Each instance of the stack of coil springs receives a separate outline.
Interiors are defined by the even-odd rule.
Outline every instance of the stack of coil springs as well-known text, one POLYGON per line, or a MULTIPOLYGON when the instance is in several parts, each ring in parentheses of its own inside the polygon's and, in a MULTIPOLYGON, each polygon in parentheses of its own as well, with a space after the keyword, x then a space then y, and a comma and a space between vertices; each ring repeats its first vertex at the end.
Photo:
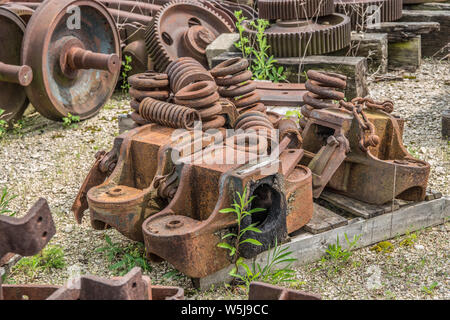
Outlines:
POLYGON ((230 99, 234 104, 240 114, 251 111, 256 111, 265 112, 266 108, 263 103, 260 102, 260 97, 256 90, 256 85, 252 80, 252 72, 248 69, 249 63, 246 59, 240 58, 232 58, 218 65, 210 71, 219 87, 219 92, 221 96, 230 99))
POLYGON ((171 91, 175 94, 183 88, 190 84, 197 82, 204 81, 214 81, 214 79, 210 73, 196 60, 192 58, 188 57, 182 57, 170 63, 166 70, 167 75, 170 83, 170 87, 171 91))
POLYGON ((272 141, 278 140, 277 133, 272 123, 267 115, 258 111, 252 111, 241 114, 236 121, 234 127, 236 134, 227 139, 227 145, 233 144, 235 149, 253 153, 260 153, 258 154, 269 152, 272 145, 272 141))
POLYGON ((226 119, 224 115, 222 115, 222 105, 220 102, 220 97, 215 82, 211 81, 202 81, 193 83, 185 87, 176 93, 175 98, 175 103, 192 108, 199 112, 202 122, 202 130, 206 130, 210 129, 223 127, 226 123, 226 119))
POLYGON ((131 116, 136 123, 143 126, 149 122, 143 118, 139 111, 141 102, 146 98, 150 98, 163 101, 167 101, 170 95, 169 88, 169 81, 167 75, 148 71, 144 73, 134 75, 128 78, 128 80, 130 87, 129 93, 132 98, 130 104, 134 111, 131 116))
MULTIPOLYGON (((305 118, 309 118, 312 110, 316 109, 339 108, 339 101, 345 99, 345 93, 335 90, 338 89, 344 90, 346 87, 346 83, 347 77, 336 73, 328 73, 309 70, 307 73, 308 79, 305 85, 309 92, 303 96, 305 104, 301 109, 301 113, 305 118), (336 103, 332 102, 336 100, 336 103)), ((301 121, 300 123, 303 128, 305 122, 301 121)))

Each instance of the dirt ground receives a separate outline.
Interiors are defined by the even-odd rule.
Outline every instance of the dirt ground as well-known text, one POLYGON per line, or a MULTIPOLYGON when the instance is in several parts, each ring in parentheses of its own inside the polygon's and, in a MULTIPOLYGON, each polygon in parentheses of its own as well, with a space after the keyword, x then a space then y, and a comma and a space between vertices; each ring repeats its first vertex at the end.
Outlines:
MULTIPOLYGON (((60 123, 49 121, 34 112, 29 112, 20 126, 0 140, 0 188, 7 187, 10 194, 18 196, 11 202, 11 209, 23 215, 39 197, 45 197, 49 202, 57 228, 57 233, 50 244, 63 247, 65 266, 59 269, 54 268, 32 273, 23 268, 15 269, 5 282, 11 283, 41 283, 62 284, 75 273, 100 275, 109 277, 116 274, 109 268, 111 264, 104 252, 98 252, 97 248, 106 247, 105 234, 122 250, 141 250, 137 245, 114 230, 96 231, 91 228, 87 217, 80 226, 75 222, 70 209, 79 188, 94 161, 94 155, 100 150, 109 150, 118 131, 117 115, 127 113, 130 109, 127 98, 117 93, 97 116, 79 124, 73 128, 66 128, 60 123)), ((292 286, 302 290, 319 293, 326 299, 449 299, 449 239, 448 224, 439 226, 394 239, 390 250, 379 253, 369 248, 356 250, 350 260, 336 272, 330 270, 329 265, 318 262, 295 269, 298 282, 292 286), (410 245, 405 245, 404 239, 411 239, 410 245)), ((450 143, 440 137, 440 113, 450 105, 450 62, 426 61, 415 74, 408 74, 403 81, 371 83, 370 90, 373 98, 381 100, 386 98, 395 101, 395 113, 406 119, 404 143, 413 155, 431 163, 432 171, 429 184, 432 189, 449 196, 450 143)), ((203 293, 194 289, 190 280, 174 270, 168 263, 151 264, 147 273, 155 283, 184 287, 188 299, 217 299, 246 298, 242 291, 215 287, 203 293)))

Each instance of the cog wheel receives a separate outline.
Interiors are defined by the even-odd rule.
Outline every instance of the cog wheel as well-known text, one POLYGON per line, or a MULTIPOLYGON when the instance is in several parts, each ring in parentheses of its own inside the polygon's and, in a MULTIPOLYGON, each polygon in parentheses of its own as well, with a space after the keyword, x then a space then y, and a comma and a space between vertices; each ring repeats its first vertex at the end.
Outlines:
POLYGON ((259 18, 270 20, 295 20, 306 19, 314 17, 320 17, 329 15, 334 13, 334 5, 333 0, 258 0, 259 18))
MULTIPOLYGON (((318 18, 313 21, 307 20, 278 21, 270 26, 265 32, 267 39, 267 43, 270 47, 268 51, 270 55, 277 57, 300 57, 304 55, 318 55, 327 53, 337 51, 349 45, 351 40, 351 21, 349 17, 341 14, 333 14, 328 16, 318 18)), ((250 38, 253 44, 256 39, 256 31, 251 25, 251 21, 247 21, 243 23, 244 29, 244 35, 250 38)))
POLYGON ((399 20, 402 16, 402 0, 334 0, 336 12, 338 12, 350 16, 352 21, 352 30, 361 29, 369 22, 375 23, 378 22, 389 22, 399 20))
POLYGON ((157 13, 152 22, 148 27, 145 34, 147 51, 154 64, 154 68, 159 72, 164 72, 168 65, 173 61, 179 57, 191 57, 199 61, 203 66, 208 67, 205 52, 206 47, 217 38, 220 34, 233 32, 234 28, 230 25, 218 14, 213 10, 204 6, 203 4, 186 0, 172 2, 166 5, 157 13))

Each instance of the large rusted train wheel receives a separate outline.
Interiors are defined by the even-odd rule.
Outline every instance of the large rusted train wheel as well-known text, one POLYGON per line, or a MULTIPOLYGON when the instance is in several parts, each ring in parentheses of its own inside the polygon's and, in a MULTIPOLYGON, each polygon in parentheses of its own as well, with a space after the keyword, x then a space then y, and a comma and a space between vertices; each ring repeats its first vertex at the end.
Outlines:
POLYGON ((24 87, 30 83, 32 79, 32 70, 27 66, 20 66, 20 55, 23 37, 25 30, 25 22, 13 12, 4 7, 0 7, 0 99, 0 107, 4 112, 0 119, 8 121, 20 118, 28 105, 28 100, 25 92, 24 87))
POLYGON ((120 41, 114 20, 103 5, 95 1, 77 0, 46 0, 38 8, 28 23, 24 38, 22 54, 22 62, 33 68, 34 78, 30 86, 26 88, 26 93, 34 107, 44 116, 53 120, 60 120, 69 113, 78 116, 82 119, 87 119, 98 113, 100 109, 112 94, 118 79, 120 67, 120 41), (79 17, 73 8, 79 8, 79 17))

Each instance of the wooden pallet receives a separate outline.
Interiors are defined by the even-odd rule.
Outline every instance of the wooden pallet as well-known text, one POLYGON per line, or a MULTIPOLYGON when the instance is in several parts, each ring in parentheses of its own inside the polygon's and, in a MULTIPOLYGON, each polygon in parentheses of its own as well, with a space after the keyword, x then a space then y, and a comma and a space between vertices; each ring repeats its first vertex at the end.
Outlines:
MULTIPOLYGON (((337 238, 342 239, 347 235, 350 239, 357 235, 361 236, 355 248, 360 248, 393 238, 399 235, 444 223, 450 218, 450 197, 444 197, 438 192, 427 192, 427 201, 415 203, 396 199, 393 203, 380 206, 370 205, 326 190, 314 205, 314 212, 313 217, 307 225, 290 235, 290 240, 281 247, 289 247, 289 251, 293 252, 292 256, 297 259, 295 266, 317 261, 322 257, 330 244, 335 244, 337 238)), ((219 285, 232 280, 228 273, 232 266, 201 279, 196 279, 196 283, 201 290, 208 290, 213 285, 219 285)), ((256 262, 262 264, 266 263, 267 257, 267 251, 252 259, 248 259, 246 263, 256 262)), ((347 244, 340 244, 345 248, 347 244)))

